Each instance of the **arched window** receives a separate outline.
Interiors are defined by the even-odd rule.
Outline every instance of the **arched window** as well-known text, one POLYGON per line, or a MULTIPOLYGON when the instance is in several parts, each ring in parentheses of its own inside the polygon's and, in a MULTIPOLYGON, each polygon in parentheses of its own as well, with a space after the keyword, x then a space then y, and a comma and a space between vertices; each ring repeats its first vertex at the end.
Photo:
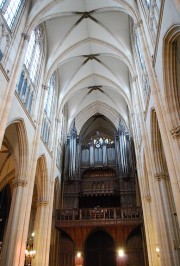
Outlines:
POLYGON ((32 115, 33 109, 32 107, 33 103, 33 99, 37 92, 36 88, 38 84, 38 78, 37 80, 39 69, 40 71, 40 66, 42 50, 42 30, 41 26, 39 26, 34 30, 32 31, 26 52, 24 62, 23 69, 21 73, 19 81, 17 87, 17 91, 28 112, 32 115))
POLYGON ((32 82, 33 82, 37 81, 35 79, 37 72, 39 64, 41 52, 41 31, 39 27, 32 31, 29 42, 26 54, 24 63, 26 68, 27 69, 32 82))
POLYGON ((3 15, 9 28, 12 28, 13 25, 17 15, 23 2, 26 2, 23 0, 0 0, 0 8, 3 9, 4 7, 3 13, 4 13, 3 15))
POLYGON ((35 31, 31 31, 33 32, 31 33, 29 42, 25 57, 25 61, 24 64, 25 64, 27 69, 29 69, 30 64, 32 60, 33 48, 34 50, 35 42, 35 31))

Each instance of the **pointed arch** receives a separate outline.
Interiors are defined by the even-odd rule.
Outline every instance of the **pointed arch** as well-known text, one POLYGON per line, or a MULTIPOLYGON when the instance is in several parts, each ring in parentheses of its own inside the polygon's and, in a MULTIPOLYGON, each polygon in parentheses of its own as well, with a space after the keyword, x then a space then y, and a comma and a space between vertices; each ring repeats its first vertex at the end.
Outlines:
POLYGON ((17 134, 18 154, 18 159, 16 155, 14 158, 16 157, 15 162, 16 160, 17 166, 16 164, 17 178, 19 178, 25 180, 27 179, 27 167, 29 155, 29 148, 28 141, 27 132, 24 120, 19 118, 18 118, 16 119, 15 119, 9 123, 6 129, 4 137, 4 141, 9 143, 10 147, 9 145, 10 150, 11 148, 12 156, 15 156, 13 155, 15 151, 13 145, 14 147, 15 141, 13 133, 14 131, 14 134, 17 134), (12 135, 8 137, 6 136, 9 134, 8 131, 11 131, 12 129, 12 135))
MULTIPOLYGON (((180 93, 178 81, 177 64, 176 59, 177 61, 177 48, 180 54, 180 25, 173 25, 167 32, 165 36, 164 35, 163 51, 163 55, 164 77, 164 86, 165 90, 164 92, 165 96, 165 100, 168 111, 170 117, 171 129, 172 135, 174 130, 179 127, 180 123, 180 93), (177 41, 179 45, 177 46, 177 41)), ((179 64, 180 66, 180 61, 179 64)), ((180 128, 179 131, 180 133, 180 128)))
MULTIPOLYGON (((102 102, 96 101, 98 102, 93 103, 89 105, 80 112, 76 117, 76 124, 77 132, 80 132, 82 127, 84 124, 89 118, 97 113, 100 113, 107 117, 113 123, 116 128, 118 128, 119 122, 119 113, 111 107, 106 104, 102 102)), ((124 122, 124 119, 123 120, 124 122)))

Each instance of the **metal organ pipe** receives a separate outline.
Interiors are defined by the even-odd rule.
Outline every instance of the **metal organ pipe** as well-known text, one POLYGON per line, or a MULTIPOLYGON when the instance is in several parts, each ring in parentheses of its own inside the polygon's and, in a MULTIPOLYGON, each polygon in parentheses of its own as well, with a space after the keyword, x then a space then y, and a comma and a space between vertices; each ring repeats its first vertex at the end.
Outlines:
POLYGON ((119 146, 120 160, 119 162, 121 167, 120 168, 124 177, 127 177, 129 174, 129 142, 129 137, 128 133, 125 132, 125 126, 120 123, 119 126, 118 132, 119 140, 119 146))
POLYGON ((93 140, 90 145, 89 152, 90 150, 90 158, 89 156, 90 160, 90 166, 94 166, 94 147, 93 140))
POLYGON ((73 127, 74 128, 72 128, 70 136, 70 154, 69 171, 69 177, 70 179, 74 179, 76 175, 76 148, 77 144, 76 146, 77 136, 77 131, 75 125, 75 121, 73 127))
POLYGON ((103 140, 102 148, 103 158, 103 165, 105 165, 106 167, 107 163, 107 146, 105 142, 105 140, 103 140))

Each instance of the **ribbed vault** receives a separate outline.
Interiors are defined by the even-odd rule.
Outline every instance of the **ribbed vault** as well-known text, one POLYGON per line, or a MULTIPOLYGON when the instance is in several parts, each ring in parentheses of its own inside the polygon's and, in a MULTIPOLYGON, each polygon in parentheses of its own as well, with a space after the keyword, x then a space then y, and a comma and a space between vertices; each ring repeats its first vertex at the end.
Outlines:
POLYGON ((66 104, 68 112, 68 129, 75 117, 77 126, 79 132, 84 123, 95 113, 101 113, 110 119, 116 127, 120 116, 128 123, 129 112, 131 112, 131 81, 136 73, 134 65, 131 40, 131 35, 133 23, 138 21, 136 5, 135 1, 102 0, 84 0, 42 1, 36 0, 27 25, 27 30, 30 30, 43 22, 46 30, 46 54, 47 58, 46 71, 46 83, 53 72, 56 71, 58 83, 58 93, 59 113, 61 113, 62 107, 66 104), (116 110, 112 112, 108 110, 116 110), (113 112, 117 115, 112 114, 113 112))

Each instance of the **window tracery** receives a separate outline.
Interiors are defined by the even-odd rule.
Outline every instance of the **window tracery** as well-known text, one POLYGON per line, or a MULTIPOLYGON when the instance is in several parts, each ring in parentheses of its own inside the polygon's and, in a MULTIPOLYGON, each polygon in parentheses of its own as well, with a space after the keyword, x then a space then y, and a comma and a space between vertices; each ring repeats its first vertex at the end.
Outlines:
POLYGON ((0 0, 0 60, 1 64, 5 67, 6 60, 7 60, 6 56, 10 47, 11 41, 13 37, 11 33, 13 27, 22 7, 25 0, 0 0))
POLYGON ((161 7, 162 3, 162 0, 145 0, 145 4, 146 8, 148 11, 148 16, 147 20, 149 25, 152 36, 154 40, 155 41, 157 34, 159 24, 160 12, 161 7))
POLYGON ((25 0, 0 0, 0 9, 4 9, 3 12, 4 13, 3 15, 9 28, 11 29, 14 23, 18 13, 21 6, 24 1, 25 0))
POLYGON ((33 115, 33 109, 32 107, 34 103, 34 96, 38 94, 36 89, 37 85, 37 81, 36 77, 38 76, 37 74, 40 68, 40 64, 42 51, 42 38, 41 27, 37 27, 36 29, 32 31, 25 56, 24 62, 23 69, 20 76, 19 81, 17 85, 17 91, 28 112, 32 115, 33 115))

